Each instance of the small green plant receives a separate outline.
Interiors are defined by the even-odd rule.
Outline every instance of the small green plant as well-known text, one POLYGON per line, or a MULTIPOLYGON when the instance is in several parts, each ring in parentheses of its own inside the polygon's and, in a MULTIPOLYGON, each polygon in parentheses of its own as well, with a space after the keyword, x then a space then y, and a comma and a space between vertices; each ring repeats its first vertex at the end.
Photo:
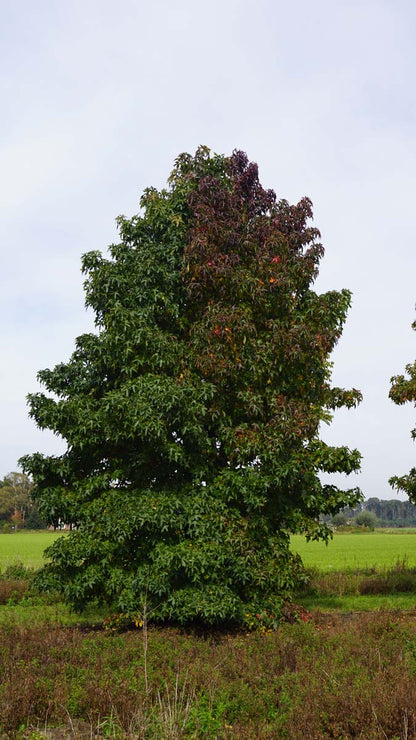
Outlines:
POLYGON ((48 735, 47 735, 46 731, 42 731, 37 728, 36 729, 29 727, 25 724, 22 724, 17 731, 16 740, 47 740, 48 735))
MULTIPOLYGON (((188 729, 192 737, 202 737, 208 740, 213 740, 221 736, 220 734, 224 727, 227 704, 225 699, 218 697, 210 697, 202 695, 192 704, 189 714, 189 720, 188 729)), ((230 725, 228 729, 232 729, 230 725)))
POLYGON ((115 713, 112 708, 112 710, 109 716, 104 718, 98 722, 96 730, 100 738, 102 738, 105 740, 122 740, 127 736, 123 729, 115 713))
POLYGON ((277 614, 264 610, 256 612, 246 612, 245 617, 244 627, 250 631, 258 631, 263 634, 267 632, 271 632, 276 630, 282 622, 282 620, 292 623, 299 622, 307 622, 311 620, 311 614, 302 606, 289 602, 282 607, 282 609, 277 614))

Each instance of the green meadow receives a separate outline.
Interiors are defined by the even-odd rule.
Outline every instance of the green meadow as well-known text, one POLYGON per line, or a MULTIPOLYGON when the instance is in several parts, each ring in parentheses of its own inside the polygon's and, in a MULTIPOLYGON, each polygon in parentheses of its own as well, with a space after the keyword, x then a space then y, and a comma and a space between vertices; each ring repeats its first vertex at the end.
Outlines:
POLYGON ((4 571, 7 567, 17 562, 22 563, 25 567, 36 568, 40 567, 44 561, 44 552, 45 548, 51 545, 58 537, 63 535, 63 532, 45 531, 34 532, 28 531, 19 531, 0 535, 0 572, 4 571))
MULTIPOLYGON (((325 572, 359 568, 389 568, 404 560, 408 568, 416 567, 416 530, 397 530, 393 531, 389 530, 377 530, 373 532, 355 533, 336 533, 327 545, 323 542, 307 542, 304 536, 297 535, 292 537, 292 551, 299 553, 306 567, 313 568, 325 572)), ((63 532, 44 531, 38 532, 22 532, 0 535, 0 572, 13 563, 20 562, 26 567, 39 568, 44 561, 43 551, 60 536, 66 536, 63 532)))
POLYGON ((305 537, 298 535, 292 537, 292 549, 300 555, 306 567, 311 567, 324 572, 368 568, 392 568, 399 562, 404 562, 408 568, 416 567, 416 529, 404 531, 378 530, 372 532, 336 533, 328 543, 312 541, 307 543, 305 537))

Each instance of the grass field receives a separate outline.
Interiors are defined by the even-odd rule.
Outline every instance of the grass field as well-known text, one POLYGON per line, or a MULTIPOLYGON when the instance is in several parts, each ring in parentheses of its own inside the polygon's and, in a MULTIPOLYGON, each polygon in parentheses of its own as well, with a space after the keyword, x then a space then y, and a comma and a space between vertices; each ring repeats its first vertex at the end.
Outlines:
POLYGON ((44 531, 37 532, 24 531, 5 534, 0 535, 0 572, 4 571, 8 566, 17 562, 21 562, 26 567, 39 568, 44 561, 43 553, 45 549, 55 541, 57 537, 62 536, 62 532, 44 531))
MULTIPOLYGON (((305 538, 299 535, 292 537, 292 549, 300 554, 306 567, 313 567, 323 571, 339 571, 353 568, 392 567, 399 561, 406 561, 407 567, 416 567, 416 529, 403 531, 379 530, 367 533, 337 533, 327 546, 322 542, 306 542, 305 538)), ((62 536, 62 532, 43 531, 41 532, 22 532, 0 535, 0 573, 9 565, 18 561, 26 566, 37 568, 43 564, 43 552, 57 537, 62 536)))
POLYGON ((378 567, 376 568, 392 567, 399 561, 405 561, 408 568, 416 567, 416 529, 412 532, 408 530, 404 533, 379 530, 366 533, 345 533, 335 534, 332 540, 327 545, 323 542, 306 542, 305 538, 299 535, 292 536, 292 549, 300 555, 306 567, 313 567, 323 571, 339 571, 347 569, 378 567))

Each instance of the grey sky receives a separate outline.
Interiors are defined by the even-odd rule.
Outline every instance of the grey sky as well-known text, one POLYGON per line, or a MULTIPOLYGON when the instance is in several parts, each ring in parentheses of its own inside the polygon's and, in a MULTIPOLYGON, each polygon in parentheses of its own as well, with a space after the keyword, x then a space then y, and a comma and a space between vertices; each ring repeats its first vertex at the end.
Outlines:
POLYGON ((222 154, 241 147, 259 165, 261 182, 292 203, 307 195, 314 201, 315 224, 321 231, 326 251, 316 288, 320 291, 345 287, 353 291, 353 303, 343 335, 334 354, 334 384, 361 388, 365 399, 357 411, 338 412, 331 427, 323 430, 325 440, 357 447, 363 452, 363 473, 350 479, 368 496, 393 497, 387 482, 389 475, 405 473, 415 464, 415 449, 409 435, 415 421, 413 407, 396 407, 387 398, 389 379, 416 358, 416 333, 409 327, 415 316, 414 202, 416 191, 416 46, 416 5, 409 1, 302 0, 289 4, 274 0, 171 1, 47 0, 3 0, 0 29, 2 113, 0 123, 2 286, 0 295, 3 360, 1 364, 0 476, 16 468, 19 456, 38 450, 49 454, 62 451, 62 444, 51 435, 39 432, 27 416, 25 394, 37 389, 36 372, 69 358, 76 335, 92 329, 92 317, 84 311, 80 255, 91 249, 103 250, 116 239, 115 216, 137 212, 140 193, 146 185, 163 186, 177 155, 203 144, 222 154))

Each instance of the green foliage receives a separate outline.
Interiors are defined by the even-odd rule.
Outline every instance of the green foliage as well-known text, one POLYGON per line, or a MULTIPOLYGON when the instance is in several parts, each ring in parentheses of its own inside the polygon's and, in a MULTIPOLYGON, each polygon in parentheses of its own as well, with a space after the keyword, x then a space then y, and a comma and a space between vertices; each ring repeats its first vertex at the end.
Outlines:
POLYGON ((33 485, 29 477, 23 473, 15 472, 10 472, 0 483, 0 521, 4 521, 3 528, 4 532, 10 531, 11 527, 23 527, 36 529, 44 528, 45 524, 41 519, 37 510, 36 506, 31 497, 33 485))
POLYGON ((369 529, 373 530, 377 525, 377 517, 372 511, 366 510, 361 512, 354 518, 353 523, 359 526, 363 526, 369 529))
POLYGON ((19 518, 23 521, 30 504, 31 481, 26 475, 16 472, 10 472, 0 483, 0 519, 7 522, 11 522, 13 516, 19 515, 19 518))
POLYGON ((330 447, 319 440, 319 424, 331 420, 331 409, 356 406, 362 395, 357 391, 330 387, 330 353, 339 339, 350 301, 348 290, 317 295, 311 288, 323 253, 318 231, 307 224, 313 213, 307 197, 294 207, 260 186, 257 169, 241 151, 229 157, 213 156, 202 146, 194 156, 180 155, 165 190, 146 189, 139 214, 130 219, 119 217, 120 243, 111 247, 108 259, 93 251, 84 256, 86 303, 94 311, 98 333, 79 336, 70 362, 38 373, 46 392, 29 396, 30 412, 40 429, 51 429, 67 441, 67 450, 61 457, 46 457, 38 453, 22 459, 24 470, 33 476, 39 514, 49 523, 72 522, 76 529, 49 548, 50 561, 38 579, 39 587, 59 587, 68 603, 79 609, 95 599, 110 602, 117 611, 135 613, 145 606, 154 621, 244 622, 246 613, 278 614, 302 575, 301 560, 289 551, 289 531, 304 531, 312 538, 329 538, 329 529, 318 520, 360 500, 359 489, 343 490, 320 483, 319 471, 351 473, 360 467, 360 454, 345 447, 330 447))
POLYGON ((377 526, 390 527, 416 527, 416 507, 409 501, 402 501, 397 499, 383 500, 374 497, 367 500, 364 504, 364 510, 373 511, 379 521, 377 526))
POLYGON ((336 527, 345 526, 347 523, 347 519, 346 515, 342 512, 339 512, 332 517, 331 520, 332 525, 336 527))
POLYGON ((30 507, 30 508, 25 518, 24 524, 26 529, 33 530, 41 530, 46 528, 46 523, 41 517, 35 505, 30 507))
MULTIPOLYGON (((416 402, 416 361, 412 364, 406 364, 406 369, 407 376, 403 375, 399 375, 391 377, 391 386, 389 396, 396 404, 401 405, 407 402, 416 402)), ((416 468, 412 468, 407 475, 399 476, 394 476, 390 478, 389 482, 392 487, 407 494, 411 503, 416 503, 416 468)), ((411 431, 412 438, 416 440, 416 428, 411 431)), ((412 325, 412 329, 416 330, 416 320, 412 325)))
POLYGON ((377 519, 376 527, 381 528, 393 528, 416 527, 416 506, 408 500, 402 501, 396 498, 385 500, 376 497, 372 497, 359 503, 353 508, 346 507, 340 512, 341 518, 338 519, 338 514, 331 518, 332 525, 335 520, 341 522, 344 516, 345 521, 353 520, 358 514, 364 511, 369 511, 373 512, 377 519))

